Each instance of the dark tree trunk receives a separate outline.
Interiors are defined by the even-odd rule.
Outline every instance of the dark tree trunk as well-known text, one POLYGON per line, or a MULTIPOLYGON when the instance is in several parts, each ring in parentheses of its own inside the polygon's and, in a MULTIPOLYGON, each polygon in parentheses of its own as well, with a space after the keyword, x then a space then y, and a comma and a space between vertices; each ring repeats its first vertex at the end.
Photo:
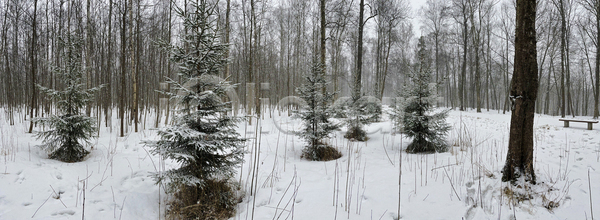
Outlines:
POLYGON ((596 14, 595 12, 596 28, 596 47, 595 70, 595 84, 594 105, 594 109, 593 118, 597 120, 600 115, 599 107, 600 97, 600 2, 596 1, 595 8, 596 14))
POLYGON ((36 97, 37 99, 36 89, 35 85, 36 83, 37 55, 37 0, 35 0, 33 4, 34 4, 34 9, 32 23, 32 31, 31 54, 31 60, 30 58, 31 66, 31 99, 30 120, 31 120, 29 129, 28 133, 32 133, 33 128, 34 124, 32 120, 34 116, 34 109, 37 109, 37 102, 36 97))
POLYGON ((364 0, 360 0, 359 11, 358 35, 357 46, 356 71, 354 78, 354 83, 352 93, 352 99, 355 103, 361 96, 361 85, 362 71, 363 39, 364 17, 364 0))
MULTIPOLYGON (((325 0, 320 0, 320 52, 320 58, 321 70, 323 71, 323 75, 326 76, 326 25, 325 0)), ((323 87, 321 92, 325 95, 327 87, 323 87)))
POLYGON ((511 122, 508 151, 506 162, 503 171, 502 181, 513 181, 522 176, 529 182, 536 184, 535 175, 533 165, 533 128, 535 108, 535 103, 539 85, 537 71, 536 34, 535 30, 536 8, 536 0, 517 0, 516 11, 516 28, 514 68, 510 94, 513 101, 513 109, 511 117, 511 122))
POLYGON ((119 106, 120 112, 119 110, 120 124, 120 137, 124 137, 124 130, 125 122, 124 124, 125 112, 125 93, 126 67, 125 63, 126 55, 126 25, 127 19, 126 21, 128 7, 126 6, 127 2, 126 0, 123 8, 122 21, 121 26, 122 24, 121 31, 121 63, 120 61, 121 69, 121 88, 119 102, 119 106))
POLYGON ((561 77, 560 79, 561 83, 560 87, 561 101, 561 117, 565 118, 566 114, 566 104, 565 81, 565 62, 567 62, 565 59, 566 36, 566 21, 564 9, 563 0, 559 0, 559 12, 561 19, 561 73, 561 77))
POLYGON ((462 111, 466 110, 465 107, 464 99, 465 94, 466 72, 467 63, 468 43, 468 38, 467 34, 468 32, 468 28, 467 21, 468 23, 466 12, 466 6, 464 6, 463 13, 463 34, 462 32, 463 38, 463 55, 461 71, 459 85, 459 93, 460 107, 460 111, 462 111))
MULTIPOLYGON (((225 57, 229 59, 230 57, 230 50, 231 46, 229 45, 230 43, 230 24, 231 4, 231 0, 227 0, 226 3, 225 27, 225 41, 224 43, 228 45, 226 50, 225 53, 225 57)), ((230 66, 229 62, 225 65, 224 70, 224 74, 225 80, 231 81, 230 80, 232 79, 229 79, 230 75, 230 66)))
POLYGON ((112 75, 113 77, 111 68, 113 64, 112 63, 112 21, 113 1, 109 0, 109 4, 108 25, 107 49, 106 70, 106 80, 107 88, 104 90, 106 94, 106 101, 104 109, 105 113, 105 127, 108 127, 109 119, 109 115, 109 110, 111 110, 112 102, 112 79, 111 81, 112 75))
POLYGON ((320 58, 321 68, 323 68, 323 71, 326 72, 326 27, 325 0, 320 0, 320 58))

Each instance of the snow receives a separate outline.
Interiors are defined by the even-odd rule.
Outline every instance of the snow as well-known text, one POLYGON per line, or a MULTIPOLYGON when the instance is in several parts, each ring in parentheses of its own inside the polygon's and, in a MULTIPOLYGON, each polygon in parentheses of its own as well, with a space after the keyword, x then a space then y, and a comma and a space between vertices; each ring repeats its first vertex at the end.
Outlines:
MULTIPOLYGON (((366 127, 370 139, 366 142, 349 142, 343 138, 344 131, 339 131, 329 141, 345 155, 339 160, 324 162, 313 162, 300 159, 303 143, 301 138, 278 131, 274 123, 281 128, 297 127, 299 120, 288 121, 287 113, 272 112, 275 118, 266 117, 258 123, 241 123, 238 131, 250 138, 246 147, 245 163, 238 170, 235 179, 240 182, 245 196, 239 205, 237 214, 233 219, 364 219, 397 219, 399 201, 401 219, 591 219, 590 196, 596 217, 600 214, 600 127, 588 131, 586 123, 573 123, 566 129, 556 116, 535 115, 535 167, 538 184, 527 189, 515 187, 500 180, 507 149, 510 113, 485 112, 483 113, 451 111, 447 120, 452 127, 447 139, 452 146, 448 152, 435 154, 408 154, 399 150, 410 143, 410 139, 391 134, 391 122, 385 118, 383 122, 374 123, 366 127), (516 202, 517 193, 530 194, 532 199, 516 202), (552 205, 551 201, 560 205, 550 210, 543 207, 552 205), (511 198, 502 192, 515 193, 511 198), (261 144, 253 145, 254 140, 259 140, 261 144)), ((81 219, 84 214, 86 219, 164 219, 166 195, 150 176, 154 172, 178 166, 172 161, 162 161, 156 156, 151 155, 141 141, 158 139, 155 131, 148 128, 122 138, 118 137, 118 120, 113 119, 113 129, 102 126, 98 140, 92 140, 93 148, 85 161, 77 163, 64 163, 48 159, 46 153, 37 147, 41 142, 25 132, 29 122, 22 121, 13 126, 6 124, 5 114, 0 114, 0 219, 81 219)), ((149 115, 147 125, 153 124, 154 117, 149 115)))

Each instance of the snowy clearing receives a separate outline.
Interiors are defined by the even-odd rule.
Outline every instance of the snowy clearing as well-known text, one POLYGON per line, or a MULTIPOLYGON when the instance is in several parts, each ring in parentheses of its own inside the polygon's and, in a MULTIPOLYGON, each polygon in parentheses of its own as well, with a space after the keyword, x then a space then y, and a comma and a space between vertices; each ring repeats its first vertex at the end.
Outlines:
MULTIPOLYGON (((391 123, 387 120, 367 126, 370 139, 366 142, 350 142, 343 138, 342 130, 329 142, 345 154, 339 160, 324 162, 311 162, 300 158, 303 143, 299 138, 279 131, 275 124, 284 129, 298 125, 273 112, 274 120, 267 117, 259 123, 241 124, 238 130, 248 138, 245 160, 236 177, 245 196, 239 205, 236 219, 394 219, 399 215, 403 219, 592 219, 592 206, 596 218, 600 217, 600 127, 588 131, 585 123, 573 123, 566 129, 556 116, 535 115, 535 167, 538 183, 530 189, 513 189, 511 184, 501 182, 501 172, 507 149, 510 115, 493 112, 482 113, 451 111, 448 121, 453 127, 447 138, 452 147, 449 152, 436 154, 408 154, 399 150, 408 146, 410 140, 391 133, 391 123), (532 196, 512 194, 527 192, 532 196)), ((13 126, 8 126, 3 113, 0 117, 0 219, 83 219, 150 219, 164 219, 166 195, 149 175, 153 172, 178 165, 168 161, 163 162, 156 156, 150 155, 140 141, 156 139, 155 131, 148 129, 119 139, 115 120, 113 129, 102 126, 90 154, 84 162, 70 164, 47 159, 46 153, 34 146, 42 143, 25 132, 29 122, 19 122, 13 126)), ((147 116, 147 126, 153 123, 153 117, 147 116)))

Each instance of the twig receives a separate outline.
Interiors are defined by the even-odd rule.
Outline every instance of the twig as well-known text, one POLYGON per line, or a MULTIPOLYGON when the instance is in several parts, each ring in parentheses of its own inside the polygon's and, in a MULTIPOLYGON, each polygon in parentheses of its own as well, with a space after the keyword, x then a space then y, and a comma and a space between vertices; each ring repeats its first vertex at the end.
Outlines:
POLYGON ((83 195, 82 202, 82 220, 86 219, 85 218, 85 193, 86 185, 86 181, 83 181, 83 187, 82 191, 83 195))
POLYGON ((589 191, 590 203, 591 219, 593 220, 594 218, 593 212, 592 195, 591 186, 590 175, 590 171, 588 168, 588 183, 589 191))
POLYGON ((33 218, 39 210, 48 200, 52 195, 51 193, 50 195, 38 208, 34 213, 31 218, 33 218))
POLYGON ((121 220, 122 214, 122 212, 124 208, 124 203, 125 201, 127 196, 125 196, 122 203, 120 210, 120 213, 119 220, 121 220))
POLYGON ((445 168, 446 167, 455 166, 461 164, 458 162, 454 164, 451 164, 438 167, 432 168, 431 171, 433 171, 437 169, 445 168))
POLYGON ((113 210, 113 218, 116 218, 116 207, 117 205, 115 199, 114 191, 112 186, 111 185, 111 190, 112 194, 114 207, 113 210))
MULTIPOLYGON (((384 144, 382 145, 387 158, 388 158, 389 161, 393 166, 394 164, 391 158, 390 158, 386 148, 384 144)), ((384 143, 386 142, 384 141, 383 141, 384 143)))
POLYGON ((399 180, 398 185, 398 203, 397 218, 398 220, 400 219, 401 211, 401 201, 402 177, 402 148, 403 142, 402 138, 402 133, 400 133, 400 142, 399 151, 400 155, 399 156, 399 172, 398 176, 399 180))
POLYGON ((460 198, 456 191, 451 179, 448 174, 444 166, 444 171, 446 175, 449 179, 449 181, 453 190, 455 194, 459 200, 460 202, 461 200, 460 198))
POLYGON ((387 211, 386 209, 379 219, 380 220, 382 219, 387 212, 387 211))
POLYGON ((54 193, 57 197, 58 200, 62 203, 65 208, 67 208, 67 207, 64 203, 60 198, 60 194, 58 193, 56 193, 56 192, 51 185, 50 186, 52 189, 54 193))

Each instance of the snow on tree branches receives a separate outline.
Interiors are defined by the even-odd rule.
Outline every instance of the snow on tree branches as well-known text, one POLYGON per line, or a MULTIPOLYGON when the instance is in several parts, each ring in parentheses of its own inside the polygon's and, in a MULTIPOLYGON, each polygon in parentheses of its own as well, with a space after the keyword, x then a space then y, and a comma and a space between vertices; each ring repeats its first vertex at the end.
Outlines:
POLYGON ((307 105, 303 108, 294 112, 294 118, 300 118, 303 122, 303 129, 296 134, 305 139, 308 144, 305 148, 302 155, 305 159, 320 161, 337 159, 342 155, 334 148, 323 142, 323 139, 329 137, 331 133, 339 128, 339 125, 334 123, 330 120, 333 115, 333 111, 329 106, 334 94, 326 91, 327 83, 325 79, 323 67, 319 64, 315 64, 312 69, 310 74, 305 74, 305 83, 296 89, 301 98, 305 100, 307 105))
POLYGON ((62 42, 66 49, 63 53, 63 57, 66 61, 66 65, 61 68, 55 68, 54 70, 58 77, 63 81, 65 86, 64 90, 57 90, 37 85, 40 90, 48 95, 55 103, 57 108, 61 115, 52 115, 48 117, 33 119, 33 122, 43 125, 48 126, 48 130, 36 132, 36 137, 43 140, 41 147, 49 153, 49 158, 59 160, 65 162, 77 162, 82 161, 89 152, 84 146, 94 134, 97 130, 96 123, 93 118, 81 114, 81 110, 90 100, 94 92, 98 91, 101 87, 86 89, 82 81, 83 68, 81 63, 82 51, 81 47, 82 43, 80 37, 68 35, 66 42, 62 42))
POLYGON ((449 131, 450 127, 445 121, 449 110, 444 110, 435 112, 433 107, 437 100, 436 89, 436 84, 431 82, 430 54, 426 47, 424 38, 422 36, 419 40, 417 57, 418 61, 415 71, 409 75, 410 82, 406 83, 401 95, 404 99, 394 106, 392 116, 395 128, 413 138, 413 142, 407 147, 407 152, 411 153, 426 152, 442 152, 447 151, 448 145, 444 139, 444 135, 449 131))

